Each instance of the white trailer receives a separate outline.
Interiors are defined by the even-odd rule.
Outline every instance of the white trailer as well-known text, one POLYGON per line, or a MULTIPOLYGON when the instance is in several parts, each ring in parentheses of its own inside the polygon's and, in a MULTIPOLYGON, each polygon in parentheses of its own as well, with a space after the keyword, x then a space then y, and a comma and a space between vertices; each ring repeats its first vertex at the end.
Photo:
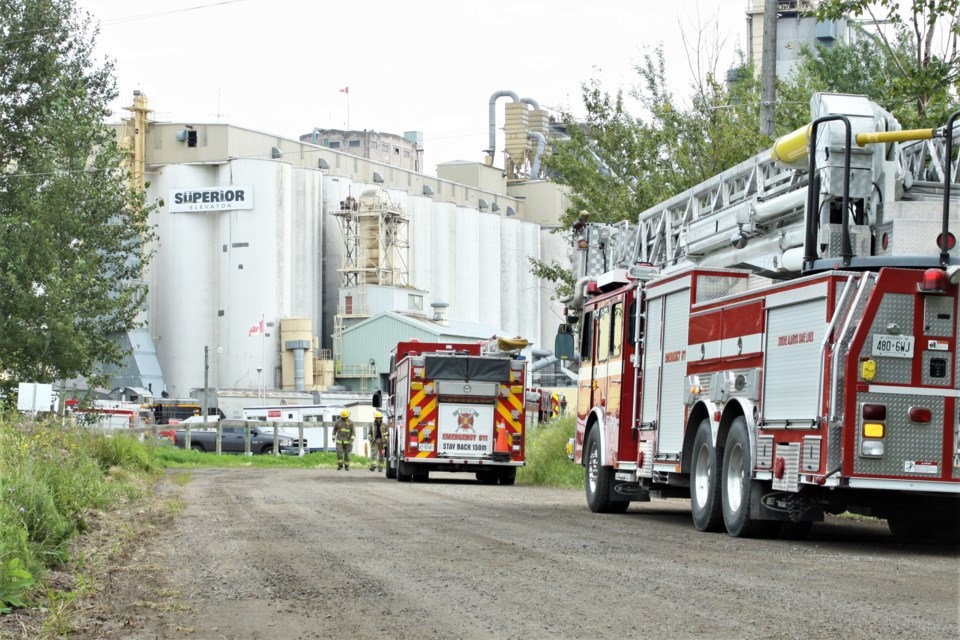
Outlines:
MULTIPOLYGON (((331 451, 336 449, 333 434, 333 426, 343 409, 348 408, 343 405, 329 405, 305 404, 303 405, 276 405, 243 407, 241 419, 283 423, 280 427, 281 433, 293 437, 295 441, 294 446, 298 447, 301 434, 305 440, 303 449, 310 452, 317 451, 331 451)), ((369 455, 365 448, 366 438, 366 426, 355 423, 356 435, 352 453, 359 455, 369 455)))

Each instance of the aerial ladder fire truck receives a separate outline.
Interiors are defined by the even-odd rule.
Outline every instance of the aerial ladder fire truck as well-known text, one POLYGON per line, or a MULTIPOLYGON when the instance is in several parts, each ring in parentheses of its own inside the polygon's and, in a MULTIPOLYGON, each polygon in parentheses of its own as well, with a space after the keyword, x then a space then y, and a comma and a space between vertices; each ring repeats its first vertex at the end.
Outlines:
POLYGON ((573 241, 574 288, 555 350, 564 358, 580 351, 574 460, 585 467, 586 502, 593 512, 624 512, 630 502, 659 497, 690 497, 695 528, 737 536, 802 536, 827 513, 852 512, 886 519, 894 536, 960 538, 960 365, 956 354, 960 259, 955 233, 959 219, 955 112, 943 128, 904 131, 890 114, 860 95, 817 94, 811 98, 812 122, 764 152, 640 214, 636 223, 576 224, 573 241))
POLYGON ((483 484, 514 485, 517 471, 525 462, 526 413, 525 408, 527 360, 519 354, 528 344, 526 340, 499 337, 474 343, 428 343, 415 340, 399 342, 391 355, 389 396, 385 399, 378 390, 373 399, 374 407, 387 406, 389 434, 386 449, 386 477, 402 481, 427 481, 430 471, 470 472, 483 484))

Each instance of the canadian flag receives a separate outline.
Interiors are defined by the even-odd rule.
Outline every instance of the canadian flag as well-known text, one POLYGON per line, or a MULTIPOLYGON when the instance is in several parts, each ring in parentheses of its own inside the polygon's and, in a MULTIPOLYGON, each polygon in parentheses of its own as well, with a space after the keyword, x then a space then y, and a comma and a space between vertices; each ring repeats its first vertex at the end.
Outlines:
POLYGON ((248 337, 260 334, 263 334, 265 330, 264 321, 262 318, 258 323, 250 327, 248 331, 248 337))
POLYGON ((339 92, 349 94, 349 86, 347 86, 345 87, 340 89, 339 92))

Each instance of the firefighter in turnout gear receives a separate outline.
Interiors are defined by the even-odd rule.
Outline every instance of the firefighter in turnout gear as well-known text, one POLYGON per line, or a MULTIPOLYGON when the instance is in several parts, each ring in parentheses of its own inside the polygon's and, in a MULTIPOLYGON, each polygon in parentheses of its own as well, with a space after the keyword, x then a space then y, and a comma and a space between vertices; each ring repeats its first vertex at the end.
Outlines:
POLYGON ((355 436, 353 424, 349 418, 350 412, 345 409, 340 412, 340 417, 336 422, 334 426, 334 437, 336 445, 337 465, 337 470, 345 469, 350 471, 350 454, 355 436))
POLYGON ((384 453, 384 444, 386 440, 388 432, 388 428, 383 422, 383 414, 379 411, 374 414, 374 422, 368 427, 368 439, 370 443, 371 457, 370 471, 382 471, 383 467, 384 453))

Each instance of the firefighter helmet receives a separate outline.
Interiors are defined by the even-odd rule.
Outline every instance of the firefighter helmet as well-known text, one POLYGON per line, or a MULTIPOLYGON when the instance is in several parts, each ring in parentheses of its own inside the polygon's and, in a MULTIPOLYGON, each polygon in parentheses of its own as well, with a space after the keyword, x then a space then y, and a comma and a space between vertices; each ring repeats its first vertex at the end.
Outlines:
POLYGON ((381 412, 377 411, 376 413, 375 411, 374 418, 377 419, 381 419, 383 418, 383 414, 381 412))
POLYGON ((348 410, 344 409, 340 412, 340 416, 344 418, 349 417, 350 413, 348 410))

